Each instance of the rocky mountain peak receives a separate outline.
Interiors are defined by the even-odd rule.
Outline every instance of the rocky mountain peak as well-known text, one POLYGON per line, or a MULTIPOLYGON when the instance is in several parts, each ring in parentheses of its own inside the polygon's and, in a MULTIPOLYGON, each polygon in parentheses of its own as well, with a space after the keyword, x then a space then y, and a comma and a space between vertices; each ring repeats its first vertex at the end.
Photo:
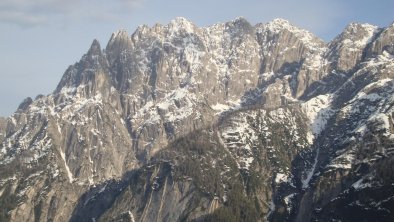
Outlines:
POLYGON ((94 39, 87 53, 87 55, 92 56, 100 55, 102 52, 100 44, 98 40, 96 39, 94 39))
POLYGON ((282 29, 286 29, 290 30, 295 28, 288 20, 281 18, 277 18, 273 20, 272 21, 267 23, 267 26, 271 28, 271 30, 276 30, 276 29, 280 30, 282 29))
POLYGON ((177 33, 181 31, 183 31, 187 33, 193 33, 196 26, 190 21, 185 18, 181 17, 178 17, 170 21, 170 23, 166 26, 170 31, 171 32, 177 33))
POLYGON ((339 38, 347 47, 356 48, 364 48, 372 39, 377 32, 378 31, 378 27, 370 24, 364 23, 365 24, 359 23, 350 23, 337 38, 339 38))
POLYGON ((298 33, 308 33, 308 31, 301 29, 297 27, 292 24, 287 20, 279 18, 277 19, 275 19, 265 24, 264 25, 265 28, 274 33, 279 33, 285 30, 288 31, 298 33))
POLYGON ((112 34, 110 38, 109 43, 112 43, 120 39, 125 39, 129 37, 129 35, 127 31, 128 30, 122 29, 119 30, 113 33, 112 34))
POLYGON ((96 93, 96 90, 102 87, 97 87, 96 88, 97 84, 102 85, 103 81, 100 80, 105 79, 105 82, 108 82, 108 61, 102 50, 99 42, 95 39, 92 43, 89 49, 86 54, 82 57, 80 61, 73 65, 69 67, 63 75, 55 91, 55 94, 58 94, 64 91, 73 95, 76 93, 75 89, 86 86, 85 90, 80 91, 80 96, 88 97, 96 93))
POLYGON ((184 17, 177 17, 173 19, 170 22, 170 24, 182 26, 191 26, 189 25, 193 26, 194 25, 191 21, 184 17))
POLYGON ((122 29, 118 31, 113 33, 106 47, 105 51, 108 57, 108 61, 112 63, 115 59, 117 59, 120 54, 125 50, 130 49, 132 46, 132 40, 126 30, 122 29))
POLYGON ((231 21, 232 22, 228 22, 224 25, 226 26, 226 30, 234 37, 241 37, 245 35, 254 35, 255 31, 254 32, 254 27, 243 17, 237 17, 237 18, 231 21))
POLYGON ((359 35, 363 34, 370 35, 369 33, 374 32, 378 29, 378 27, 374 25, 367 23, 362 23, 352 22, 344 29, 343 33, 348 33, 351 35, 359 35))
POLYGON ((112 34, 106 48, 117 47, 118 45, 122 45, 126 44, 126 45, 131 43, 130 41, 130 37, 128 33, 125 29, 121 29, 113 33, 112 34))
POLYGON ((366 47, 373 39, 378 31, 378 27, 369 24, 351 23, 344 29, 342 33, 335 38, 329 45, 330 50, 328 52, 330 60, 335 61, 333 64, 335 68, 343 72, 348 72, 355 67, 356 64, 360 61, 366 47))
POLYGON ((145 25, 139 25, 135 31, 132 35, 140 34, 144 34, 149 31, 150 27, 149 29, 149 26, 144 24, 145 25))
POLYGON ((228 23, 234 24, 234 26, 239 28, 246 27, 252 27, 252 26, 249 21, 245 18, 241 16, 236 18, 230 22, 228 23))
POLYGON ((394 170, 388 166, 394 166, 394 107, 394 86, 393 25, 382 30, 367 24, 351 24, 328 45, 308 31, 301 29, 282 19, 254 26, 242 18, 201 29, 184 18, 176 18, 166 25, 140 26, 130 37, 124 29, 113 33, 104 51, 96 39, 81 60, 67 69, 54 93, 24 101, 17 112, 9 118, 0 120, 0 220, 25 221, 227 221, 346 221, 354 212, 384 221, 393 221, 394 203, 394 170))
POLYGON ((31 97, 27 97, 27 98, 23 100, 23 102, 18 106, 18 110, 23 111, 25 111, 28 107, 33 101, 31 97))
POLYGON ((302 44, 310 50, 315 51, 321 51, 326 45, 324 41, 310 32, 304 29, 298 27, 292 24, 288 21, 284 19, 274 19, 274 20, 265 24, 260 23, 256 25, 257 32, 268 37, 263 37, 268 41, 282 37, 283 38, 287 38, 291 35, 298 39, 302 44))

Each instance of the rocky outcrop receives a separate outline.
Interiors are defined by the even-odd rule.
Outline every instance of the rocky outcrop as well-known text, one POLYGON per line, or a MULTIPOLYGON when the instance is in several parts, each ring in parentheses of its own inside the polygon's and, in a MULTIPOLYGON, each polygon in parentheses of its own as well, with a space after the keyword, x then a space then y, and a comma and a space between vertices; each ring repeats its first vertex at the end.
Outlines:
POLYGON ((33 102, 32 98, 29 97, 27 98, 19 105, 18 110, 21 110, 22 112, 26 110, 31 103, 33 102))
POLYGON ((6 124, 7 122, 5 118, 1 117, 0 118, 0 141, 1 143, 6 136, 6 124))
POLYGON ((376 36, 376 40, 372 42, 372 43, 367 53, 367 55, 371 56, 375 56, 379 55, 385 51, 390 54, 392 55, 394 52, 393 46, 393 42, 394 24, 391 24, 390 26, 384 29, 376 36))
POLYGON ((374 26, 367 24, 352 23, 346 27, 342 34, 337 37, 331 42, 329 47, 328 56, 329 61, 333 63, 333 69, 337 70, 340 72, 347 73, 355 68, 355 67, 361 60, 364 55, 365 50, 367 46, 375 37, 379 30, 376 26, 374 26))

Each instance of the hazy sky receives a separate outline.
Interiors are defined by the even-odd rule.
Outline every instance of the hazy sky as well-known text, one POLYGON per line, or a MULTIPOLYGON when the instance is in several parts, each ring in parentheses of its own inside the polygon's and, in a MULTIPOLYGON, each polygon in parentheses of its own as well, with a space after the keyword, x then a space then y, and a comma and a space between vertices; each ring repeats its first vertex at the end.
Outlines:
POLYGON ((14 112, 23 99, 29 96, 33 98, 39 94, 49 94, 55 89, 61 77, 68 66, 76 62, 88 49, 93 39, 98 39, 104 49, 112 32, 122 28, 128 30, 130 35, 138 25, 143 24, 167 23, 175 17, 185 17, 200 26, 207 26, 215 23, 229 21, 239 16, 243 16, 253 24, 260 22, 266 23, 275 18, 283 18, 300 27, 309 30, 328 42, 337 35, 350 22, 364 22, 373 24, 383 27, 388 25, 394 21, 394 0, 201 0, 197 1, 179 0, 63 0, 0 0, 0 116, 7 116, 14 112))

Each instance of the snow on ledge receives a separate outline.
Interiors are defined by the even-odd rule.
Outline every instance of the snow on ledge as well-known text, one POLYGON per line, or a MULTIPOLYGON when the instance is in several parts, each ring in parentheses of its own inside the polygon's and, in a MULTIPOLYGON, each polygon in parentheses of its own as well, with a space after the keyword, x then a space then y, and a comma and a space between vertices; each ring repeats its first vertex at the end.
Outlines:
POLYGON ((313 135, 308 136, 308 140, 311 144, 313 142, 313 138, 317 136, 325 129, 328 119, 333 115, 334 111, 331 107, 332 95, 333 94, 328 94, 324 95, 320 95, 311 99, 303 104, 302 105, 304 111, 308 118, 310 122, 310 127, 313 135))

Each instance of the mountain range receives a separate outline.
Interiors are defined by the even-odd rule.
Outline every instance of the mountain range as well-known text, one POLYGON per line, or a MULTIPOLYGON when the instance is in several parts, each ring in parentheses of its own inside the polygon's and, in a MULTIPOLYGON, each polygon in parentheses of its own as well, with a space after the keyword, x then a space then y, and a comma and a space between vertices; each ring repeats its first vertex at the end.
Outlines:
POLYGON ((383 28, 367 24, 351 23, 338 36, 328 43, 283 19, 276 19, 268 23, 252 25, 242 17, 207 27, 199 27, 184 18, 177 18, 165 25, 141 26, 130 36, 124 29, 113 33, 104 50, 95 39, 86 54, 76 63, 67 69, 53 93, 25 99, 10 117, 0 119, 0 221, 394 221, 394 24, 383 28))

